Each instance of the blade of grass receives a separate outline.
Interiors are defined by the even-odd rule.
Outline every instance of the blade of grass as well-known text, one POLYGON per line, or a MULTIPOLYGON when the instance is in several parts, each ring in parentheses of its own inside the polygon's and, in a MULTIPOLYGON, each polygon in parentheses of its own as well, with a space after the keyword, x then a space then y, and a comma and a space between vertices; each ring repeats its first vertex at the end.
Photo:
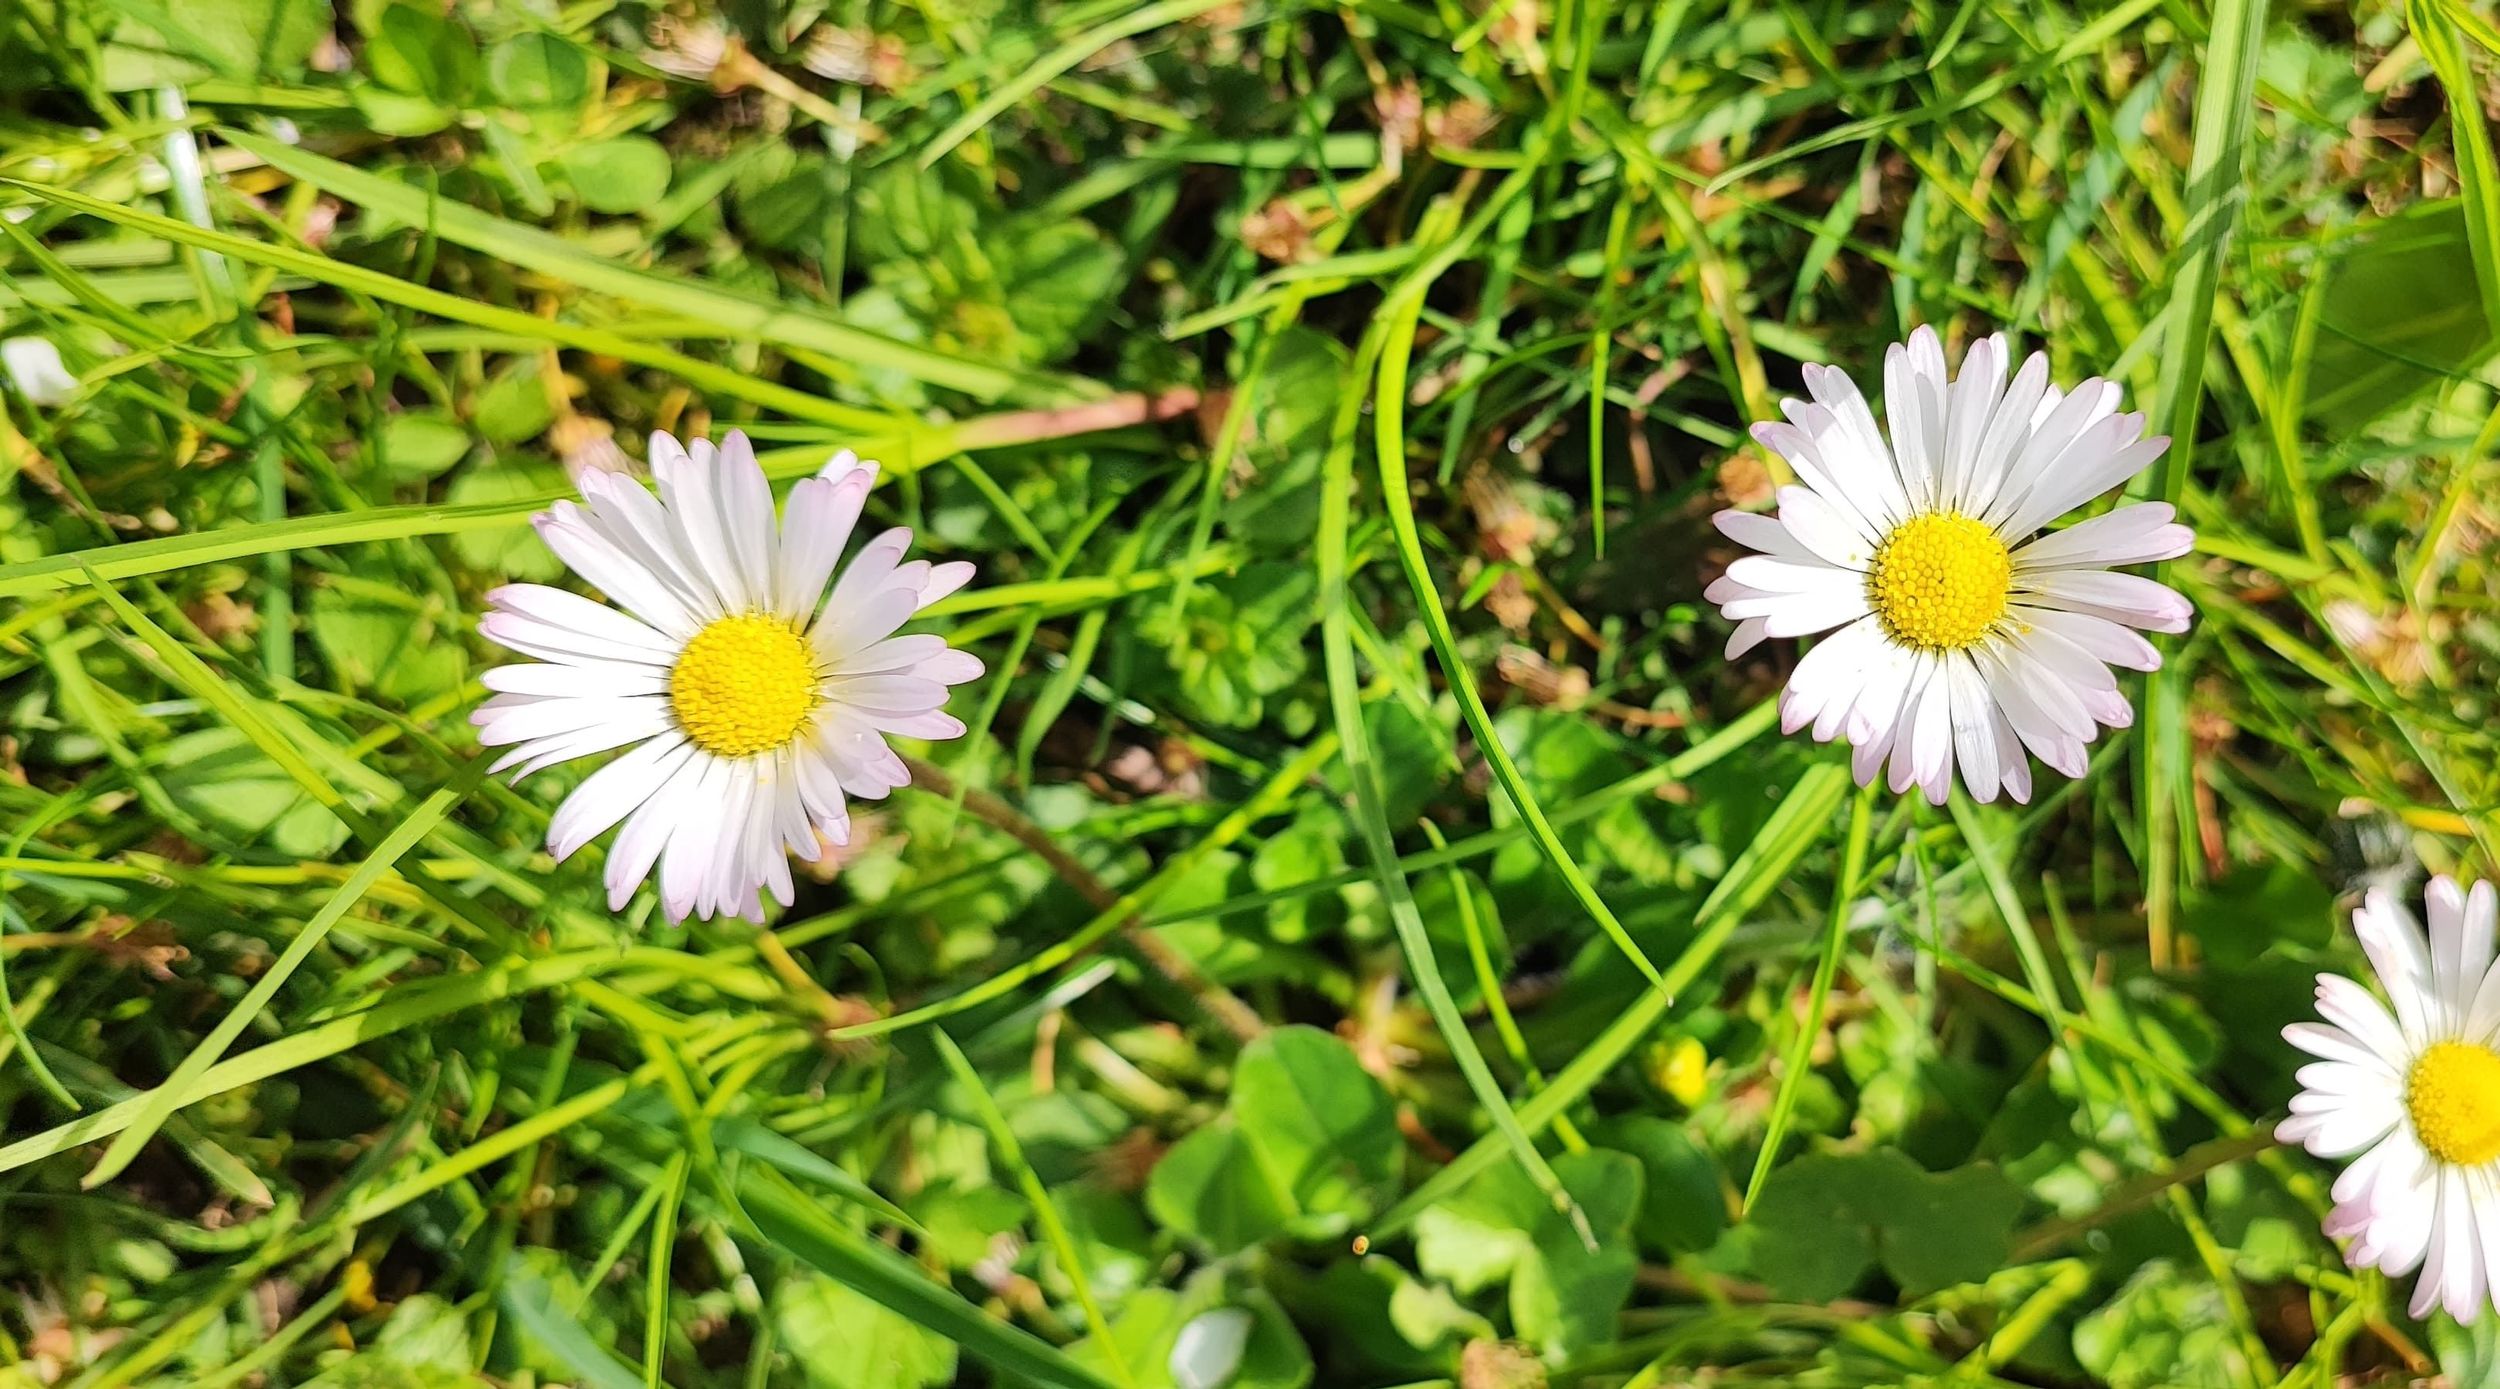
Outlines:
POLYGON ((2478 81, 2449 8, 2432 0, 2407 0, 2406 22, 2446 95, 2456 167, 2467 225, 2469 248, 2487 323, 2500 330, 2500 164, 2496 164, 2484 106, 2488 85, 2478 81))
POLYGON ((292 974, 326 938, 333 925, 409 850, 426 837, 469 793, 483 774, 483 763, 475 763, 450 785, 434 793, 401 823, 332 895, 228 1015, 192 1050, 165 1081, 145 1095, 136 1114, 80 1183, 89 1190, 119 1174, 163 1123, 187 1098, 193 1086, 223 1055, 226 1048, 265 1009, 292 974))
POLYGON ((114 224, 180 244, 217 252, 242 262, 300 274, 324 284, 444 318, 613 357, 665 372, 693 386, 799 419, 851 429, 874 428, 893 430, 903 423, 894 417, 869 413, 625 335, 470 300, 307 251, 199 228, 178 220, 122 206, 70 190, 0 178, 0 183, 114 224))
POLYGON ((1827 921, 1825 941, 1812 978, 1807 1012, 1784 1058, 1779 1087, 1766 1120, 1762 1145, 1747 1185, 1742 1208, 1750 1211, 1771 1171, 1794 1114, 1811 1061, 1814 1040, 1819 1035, 1847 935, 1849 909, 1857 899, 1872 836, 1872 812, 1878 789, 1872 782, 1861 789, 1852 806, 1843 863, 1835 885, 1827 921))
POLYGON ((1026 1332, 996 1320, 935 1281, 902 1254, 837 1224, 780 1176, 750 1167, 740 1174, 737 1196, 757 1235, 783 1253, 831 1277, 1004 1372, 1052 1389, 1117 1389, 1112 1384, 1026 1332))
MULTIPOLYGON (((1598 1247, 1589 1221, 1518 1120, 1452 998, 1406 875, 1401 871, 1363 712, 1351 635, 1352 598, 1349 592, 1348 536, 1355 442, 1365 397, 1359 389, 1341 393, 1329 451, 1323 464, 1316 555, 1326 680, 1331 708, 1355 797, 1352 818, 1407 962, 1407 971, 1475 1097, 1521 1167, 1559 1211, 1565 1213, 1588 1250, 1598 1247)), ((1409 299, 1402 314, 1380 320, 1387 328, 1367 335, 1355 360, 1356 380, 1372 358, 1382 356, 1384 343, 1414 337, 1421 300, 1409 299)), ((1382 392, 1404 390, 1404 371, 1388 374, 1383 356, 1382 392)), ((1391 448, 1398 436, 1391 434, 1380 445, 1391 448)))
MULTIPOLYGON (((1802 856, 1820 842, 1849 786, 1846 769, 1835 763, 1819 763, 1807 769, 1696 912, 1693 938, 1667 968, 1660 988, 1645 991, 1555 1075, 1551 1083, 1518 1107, 1519 1122, 1532 1134, 1541 1131, 1598 1083, 1665 1016, 1672 998, 1702 974, 1746 915, 1775 889, 1802 856)), ((1375 1239, 1404 1229, 1420 1214, 1502 1158, 1505 1148, 1498 1135, 1487 1135, 1417 1186, 1369 1228, 1375 1239)))
POLYGON ((1015 1174, 1018 1185, 1032 1206, 1053 1255, 1073 1287, 1094 1343, 1101 1347, 1123 1389, 1136 1389, 1138 1381, 1095 1295, 1080 1247, 1071 1235, 1045 1185, 1029 1163, 1005 1115, 967 1057, 943 1028, 932 1028, 932 1041, 947 1067, 971 1099, 1001 1161, 1015 1174))
MULTIPOLYGON (((2166 425, 2172 443, 2150 482, 2156 498, 2176 504, 2184 492, 2196 444, 2213 320, 2223 269, 2246 192, 2245 163, 2268 8, 2267 0, 2218 0, 2206 50, 2194 120, 2195 139, 2187 178, 2186 221, 2176 241, 2184 254, 2167 303, 2163 372, 2153 417, 2166 425)), ((2148 677, 2145 717, 2138 745, 2139 811, 2144 846, 2148 947, 2156 966, 2168 964, 2180 873, 2177 806, 2188 761, 2175 666, 2148 677)))
POLYGON ((950 151, 1020 101, 1114 43, 1154 28, 1187 20, 1229 4, 1232 0, 1162 0, 1086 31, 1031 61, 1025 68, 959 117, 922 149, 916 161, 923 170, 934 165, 950 151))
MULTIPOLYGON (((812 307, 753 298, 688 277, 641 270, 597 257, 562 237, 441 198, 295 146, 240 130, 220 129, 220 137, 255 154, 272 167, 341 198, 451 242, 586 290, 720 325, 742 339, 808 349, 845 362, 866 362, 988 401, 1022 392, 1065 393, 1065 387, 1049 380, 856 328, 812 307)), ((862 428, 892 427, 890 415, 853 407, 842 408, 862 428)))

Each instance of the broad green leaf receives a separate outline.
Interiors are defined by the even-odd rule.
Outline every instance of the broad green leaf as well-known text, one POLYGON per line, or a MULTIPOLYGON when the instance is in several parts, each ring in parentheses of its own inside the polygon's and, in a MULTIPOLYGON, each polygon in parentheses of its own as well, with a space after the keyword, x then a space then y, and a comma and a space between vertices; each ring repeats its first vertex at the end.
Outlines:
POLYGON ((241 844, 265 840, 278 852, 299 859, 324 859, 345 842, 348 828, 235 729, 220 727, 196 731, 171 739, 156 752, 160 779, 173 799, 205 823, 232 834, 241 844))
POLYGON ((2022 1207, 2022 1194, 1991 1165, 1978 1164, 1942 1173, 1927 1173, 1895 1149, 1859 1153, 1810 1153, 1773 1170, 1748 1220, 1756 1235, 1752 1255, 1755 1271, 1781 1295, 1805 1301, 1827 1301, 1847 1291, 1877 1265, 1910 1297, 1922 1297, 1947 1287, 1982 1280, 2004 1266, 2013 1224, 2022 1207))
MULTIPOLYGON (((532 529, 507 529, 465 531, 454 536, 452 546, 464 563, 481 572, 500 575, 512 580, 549 581, 565 573, 564 566, 532 529)), ((489 467, 473 467, 459 475, 448 490, 445 500, 455 506, 477 506, 545 495, 565 485, 561 472, 552 468, 504 465, 489 467)))
POLYGON ((365 48, 365 61, 376 82, 393 91, 449 107, 465 102, 475 86, 479 65, 475 42, 463 24, 435 10, 408 3, 394 3, 383 10, 365 48))
POLYGON ((124 91, 215 76, 256 81, 295 75, 329 30, 334 18, 329 0, 161 0, 155 5, 120 8, 125 15, 102 50, 102 78, 107 90, 124 91))
POLYGON ((361 592, 325 586, 314 593, 308 609, 307 627, 331 672, 347 691, 369 691, 394 704, 411 705, 459 687, 467 671, 467 656, 458 643, 446 640, 442 625, 449 616, 432 614, 361 592))
POLYGON ((425 479, 447 471, 466 454, 472 441, 467 430, 449 416, 438 411, 420 410, 393 415, 384 426, 379 439, 379 455, 384 465, 396 479, 425 479))
POLYGON ((958 1353, 954 1345, 875 1301, 830 1278, 804 1273, 782 1280, 773 1291, 770 1315, 806 1382, 820 1389, 921 1389, 954 1381, 958 1353))
POLYGON ((645 211, 667 194, 672 172, 669 155, 657 142, 641 136, 624 136, 575 147, 559 159, 565 175, 586 207, 598 212, 621 214, 645 211))
POLYGON ((1697 1253, 1713 1246, 1728 1227, 1728 1198, 1721 1169, 1711 1155, 1680 1124, 1652 1115, 1632 1115, 1599 1128, 1592 1137, 1606 1146, 1632 1154, 1640 1161, 1644 1175, 1642 1200, 1634 1227, 1644 1244, 1664 1253, 1697 1253))
POLYGON ((519 109, 574 112, 589 100, 593 83, 594 61, 579 47, 553 33, 532 30, 503 39, 487 54, 486 77, 491 92, 505 105, 519 109))
POLYGON ((1189 1133, 1161 1156, 1151 1173, 1146 1191, 1147 1208, 1163 1226, 1200 1239, 1220 1253, 1241 1249, 1283 1231, 1292 1213, 1275 1185, 1259 1167, 1249 1140, 1228 1117, 1189 1133))
POLYGON ((1342 1040, 1312 1027, 1292 1026, 1273 1030, 1245 1048, 1235 1070, 1230 1109, 1256 1161, 1285 1197, 1292 1230, 1303 1237, 1330 1237, 1351 1228, 1392 1193, 1403 1149, 1390 1099, 1342 1040))
POLYGON ((2171 1389, 2180 1385, 2236 1385, 2250 1382, 2251 1368, 2220 1291, 2198 1274, 2188 1274, 2169 1260, 2155 1260, 2137 1269, 2113 1299, 2078 1322, 2072 1335, 2076 1356, 2096 1379, 2114 1389, 2171 1389))
POLYGON ((1557 1158, 1551 1166, 1586 1215, 1597 1246, 1593 1249, 1516 1164, 1503 1164, 1477 1177, 1457 1194, 1417 1216, 1415 1228, 1418 1263, 1424 1274, 1447 1279, 1464 1294, 1507 1281, 1513 1332, 1556 1360, 1613 1340, 1616 1318, 1630 1293, 1637 1257, 1629 1230, 1641 1198, 1642 1172, 1639 1160, 1621 1152, 1593 1149, 1557 1158))
POLYGON ((2468 222, 2458 200, 2428 204, 2336 245, 2316 273, 2328 276, 2305 398, 2310 420, 2333 435, 2355 431, 2440 382, 2471 373, 2490 355, 2495 337, 2478 297, 2457 290, 2474 283, 2477 271, 2468 241, 2468 222))
POLYGON ((1047 1343, 992 1317, 935 1281, 909 1259, 880 1242, 847 1228, 779 1177, 750 1168, 740 1173, 739 1200, 759 1235, 781 1251, 869 1297, 936 1336, 950 1341, 995 1369, 1052 1389, 1113 1389, 1111 1382, 1047 1343))

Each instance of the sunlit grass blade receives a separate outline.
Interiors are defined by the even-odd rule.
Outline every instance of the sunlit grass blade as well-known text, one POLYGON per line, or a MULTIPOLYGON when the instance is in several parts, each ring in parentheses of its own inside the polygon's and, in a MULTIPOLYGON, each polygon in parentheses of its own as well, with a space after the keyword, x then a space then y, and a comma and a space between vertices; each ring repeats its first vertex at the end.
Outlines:
POLYGON ((932 1041, 952 1076, 971 1099, 1001 1163, 1011 1171, 1034 1212, 1054 1256, 1074 1290, 1094 1343, 1101 1347, 1123 1389, 1135 1389, 1137 1381, 1101 1307, 1082 1254, 1047 1187, 1029 1164, 1008 1120, 974 1066, 943 1028, 931 1029, 932 1041))
POLYGON ((1031 61, 1023 70, 999 86, 922 147, 918 160, 922 168, 930 167, 958 145, 1030 95, 1110 45, 1146 31, 1190 19, 1218 8, 1229 0, 1160 0, 1086 31, 1031 61))
POLYGON ((120 1173, 231 1044, 267 1006, 333 927, 401 857, 423 839, 464 799, 484 770, 477 763, 455 783, 431 795, 393 831, 305 925, 249 991, 158 1087, 148 1092, 137 1112, 81 1181, 90 1189, 120 1173))
MULTIPOLYGON (((1597 1243, 1586 1216, 1537 1149, 1484 1060, 1448 988, 1427 930, 1396 852, 1363 711, 1351 634, 1353 599, 1349 592, 1348 534, 1353 455, 1364 395, 1351 389, 1341 396, 1323 474, 1316 559, 1326 678, 1332 712, 1355 794, 1352 818, 1406 960, 1410 983, 1419 993, 1476 1100, 1523 1169, 1559 1211, 1567 1212, 1584 1243, 1593 1250, 1597 1243)), ((1412 338, 1416 318, 1411 311, 1387 324, 1385 336, 1412 338)), ((1368 334, 1355 362, 1359 369, 1382 350, 1384 333, 1368 334)))
MULTIPOLYGON (((696 280, 624 266, 592 254, 557 235, 490 214, 266 137, 228 128, 219 135, 289 175, 317 185, 326 192, 447 240, 594 292, 720 325, 741 338, 808 349, 842 361, 868 363, 991 401, 1018 392, 1060 388, 1045 379, 859 329, 809 306, 760 300, 696 280)), ((894 418, 881 412, 825 402, 823 409, 844 415, 855 428, 891 428, 894 418)))
POLYGON ((929 1277, 905 1256, 834 1221, 776 1174, 750 1167, 739 1178, 738 1199, 757 1233, 778 1250, 869 1297, 998 1370, 1051 1389, 1119 1389, 1041 1340, 995 1319, 929 1277))
POLYGON ((34 196, 120 226, 252 264, 300 274, 317 282, 454 321, 512 333, 651 367, 725 398, 743 401, 799 419, 849 428, 862 427, 859 410, 629 336, 471 300, 306 251, 192 226, 188 223, 59 188, 13 180, 0 181, 34 196))
MULTIPOLYGON (((1740 922, 1774 890, 1803 855, 1822 841, 1849 786, 1846 769, 1835 764, 1820 762, 1805 771, 1696 912, 1694 937, 1668 966, 1659 987, 1645 991, 1517 1110, 1520 1123, 1530 1133, 1540 1132, 1580 1099, 1639 1043, 1668 1011, 1672 998, 1708 968, 1740 922)), ((1445 1198, 1504 1156, 1505 1146, 1498 1135, 1485 1136, 1412 1190, 1370 1227, 1376 1236, 1406 1229, 1419 1213, 1445 1198)))
POLYGON ((1761 1147, 1745 1192, 1743 1205, 1750 1211, 1775 1165, 1810 1068, 1814 1043, 1821 1033, 1829 997, 1846 944, 1850 910, 1857 901, 1872 836, 1872 812, 1878 788, 1872 783, 1861 789, 1852 806, 1843 859, 1827 918, 1824 943, 1812 977, 1807 1010, 1783 1059, 1779 1085, 1765 1121, 1761 1147))
POLYGON ((2468 227, 2468 239, 2487 324, 2500 326, 2500 163, 2496 163, 2484 102, 2490 85, 2479 79, 2465 50, 2455 12, 2440 0, 2407 0, 2406 22, 2446 94, 2456 170, 2468 227))
MULTIPOLYGON (((2151 417, 2166 427, 2172 443, 2149 479, 2152 496, 2175 504, 2181 497, 2194 459, 2215 306, 2246 192, 2246 163, 2269 0, 2219 0, 2205 50, 2194 120, 2194 145, 2187 177, 2185 220, 2175 236, 2177 266, 2165 311, 2163 370, 2151 417)), ((2178 802, 2187 761, 2174 668, 2148 678, 2137 763, 2149 945, 2155 964, 2168 964, 2180 874, 2178 802)))

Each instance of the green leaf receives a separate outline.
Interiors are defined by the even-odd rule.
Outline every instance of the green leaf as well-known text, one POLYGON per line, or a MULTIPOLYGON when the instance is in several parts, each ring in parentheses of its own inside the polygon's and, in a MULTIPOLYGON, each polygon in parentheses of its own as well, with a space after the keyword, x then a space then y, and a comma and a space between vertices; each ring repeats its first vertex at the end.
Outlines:
POLYGON ((214 76, 260 82, 297 73, 333 25, 332 9, 327 0, 163 0, 157 5, 130 8, 102 51, 102 79, 107 90, 126 91, 169 83, 187 83, 214 76))
POLYGON ((486 79, 491 92, 505 105, 523 110, 576 111, 589 101, 593 84, 593 60, 582 49, 555 34, 532 30, 503 39, 487 54, 486 79))
POLYGON ((519 1252, 507 1258, 499 1299, 508 1316, 544 1351, 590 1389, 643 1389, 643 1376, 623 1362, 567 1310, 568 1301, 531 1267, 519 1252))
MULTIPOLYGON (((452 546, 463 562, 475 570, 521 581, 548 581, 563 575, 565 567, 532 529, 462 531, 453 537, 452 546)), ((472 468, 462 473, 450 486, 445 500, 456 506, 480 505, 543 495, 564 485, 561 471, 545 466, 507 466, 472 468)))
POLYGON ((421 95, 394 91, 380 86, 367 84, 358 86, 351 91, 351 101, 367 126, 377 134, 412 138, 434 133, 450 126, 458 117, 457 110, 421 95))
POLYGON ((1773 1170, 1751 1215, 1754 1270, 1781 1295, 1803 1301, 1828 1301, 1845 1293, 1878 1264, 1909 1297, 1922 1297, 1944 1288, 1984 1279, 2005 1265, 2012 1227, 2022 1207, 2022 1194, 1990 1164, 1977 1164, 1943 1173, 1927 1173, 1896 1149, 1861 1153, 1812 1153, 1773 1170))
POLYGON ((808 1383, 820 1389, 916 1389, 953 1382, 958 1354, 954 1345, 875 1301, 828 1277, 803 1274, 780 1281, 770 1301, 772 1320, 808 1383))
POLYGON ((157 750, 160 780, 176 803, 209 825, 233 835, 240 844, 265 840, 280 853, 298 859, 324 859, 346 841, 347 828, 339 819, 305 794, 304 789, 235 729, 219 727, 180 735, 157 750))
POLYGON ((2352 432, 2442 381, 2466 375, 2490 355, 2495 336, 2478 297, 2456 292, 2476 279, 2475 259, 2468 242, 2469 224, 2459 200, 2423 205, 2343 243, 2331 263, 2317 273, 2328 275, 2305 398, 2310 419, 2332 433, 2352 432))
POLYGON ((1643 1196, 1634 1228, 1644 1244, 1666 1253, 1697 1253, 1713 1246, 1728 1227, 1728 1202, 1719 1165, 1682 1125, 1651 1115, 1633 1115, 1602 1126, 1592 1133, 1593 1142, 1635 1155, 1644 1170, 1643 1196))
POLYGON ((1248 1141, 1229 1117, 1191 1132, 1163 1154, 1151 1171, 1145 1201, 1154 1218, 1167 1228, 1195 1237, 1222 1254, 1238 1250, 1282 1232, 1290 1214, 1275 1187, 1260 1171, 1248 1141))
POLYGON ((466 674, 467 656, 457 643, 445 641, 434 617, 402 604, 367 594, 326 587, 316 590, 309 605, 308 628, 331 671, 348 691, 370 690, 390 702, 409 706, 458 687, 466 674))
POLYGON ((376 81, 390 90, 456 108, 471 94, 476 82, 479 64, 475 42, 463 25, 437 11, 399 2, 383 9, 365 47, 365 63, 376 81))
POLYGON ((1295 1026, 1273 1030, 1245 1048, 1235 1072, 1230 1105, 1222 1118, 1193 1132, 1162 1156, 1150 1175, 1146 1203, 1158 1221, 1227 1252, 1278 1234, 1307 1239, 1333 1238, 1358 1225, 1394 1190, 1402 1148, 1389 1098, 1341 1040, 1314 1028, 1295 1026))
POLYGON ((1245 1049, 1236 1068, 1230 1107, 1262 1170, 1274 1180, 1288 1202, 1292 1230, 1305 1237, 1326 1238, 1349 1229, 1395 1188, 1403 1148, 1390 1099, 1342 1040, 1315 1027, 1293 1026, 1270 1031, 1245 1049))
POLYGON ((2154 1260, 2137 1269, 2113 1299, 2078 1322, 2073 1337, 2076 1356, 2097 1380, 2115 1389, 2167 1389, 2179 1385, 2230 1385, 2250 1383, 2252 1369, 2220 1290, 2200 1277, 2186 1276, 2169 1260, 2154 1260))
POLYGON ((1629 1230, 1643 1187, 1641 1163, 1629 1154, 1592 1148, 1554 1160, 1552 1168, 1586 1215, 1597 1245, 1592 1250, 1566 1215, 1556 1210, 1517 1164, 1503 1164, 1477 1177, 1455 1195, 1418 1215, 1415 1224, 1418 1263, 1424 1274, 1448 1279, 1463 1294, 1507 1281, 1513 1330, 1553 1360, 1613 1340, 1616 1319, 1631 1290, 1637 1259, 1629 1230))
POLYGON ((421 410, 392 415, 380 434, 379 453, 384 466, 397 479, 422 479, 436 476, 448 470, 465 456, 472 442, 468 430, 440 411, 421 410))
POLYGON ((576 147, 560 157, 561 166, 583 204, 594 211, 613 214, 636 213, 647 209, 666 195, 673 171, 667 151, 648 137, 625 136, 576 147))
POLYGON ((1111 1382, 1022 1330, 995 1319, 929 1277, 905 1256, 834 1221, 780 1177, 750 1167, 739 1175, 738 1198, 758 1234, 785 1253, 872 1299, 934 1336, 948 1340, 996 1369, 1053 1389, 1112 1389, 1111 1382))
POLYGON ((2313 873, 2286 863, 2245 865, 2187 895, 2183 902, 2183 926, 2198 938, 2210 958, 2221 966, 2247 966, 2283 944, 2317 948, 2329 942, 2335 929, 2333 891, 2313 873))

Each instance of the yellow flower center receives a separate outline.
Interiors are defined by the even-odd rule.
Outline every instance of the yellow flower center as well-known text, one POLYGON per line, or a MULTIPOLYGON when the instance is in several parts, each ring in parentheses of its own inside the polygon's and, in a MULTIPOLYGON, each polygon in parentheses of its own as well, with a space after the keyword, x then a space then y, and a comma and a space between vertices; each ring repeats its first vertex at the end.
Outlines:
POLYGON ((678 723, 700 749, 721 757, 744 757, 784 745, 795 735, 817 705, 821 678, 802 634, 787 622, 758 613, 716 619, 685 644, 670 675, 669 696, 678 723))
POLYGON ((2413 1131, 2433 1157, 2464 1167, 2476 1167, 2500 1156, 2500 1054, 2476 1042, 2440 1042, 2423 1054, 2405 1081, 2405 1112, 2413 1115, 2413 1131))
POLYGON ((1899 643, 1928 650, 1959 650, 1975 644, 2005 612, 2013 572, 2009 550, 1990 528, 1971 517, 1948 511, 1916 515, 1893 530, 1878 547, 1867 582, 1868 601, 1889 635, 1899 643))
POLYGON ((2406 1083, 2405 1102, 2416 1133, 2425 1148, 2440 1161, 2456 1165, 2480 1165, 2500 1156, 2500 1054, 2481 1044, 2450 1041, 2431 1045, 2414 1064, 2406 1083))

